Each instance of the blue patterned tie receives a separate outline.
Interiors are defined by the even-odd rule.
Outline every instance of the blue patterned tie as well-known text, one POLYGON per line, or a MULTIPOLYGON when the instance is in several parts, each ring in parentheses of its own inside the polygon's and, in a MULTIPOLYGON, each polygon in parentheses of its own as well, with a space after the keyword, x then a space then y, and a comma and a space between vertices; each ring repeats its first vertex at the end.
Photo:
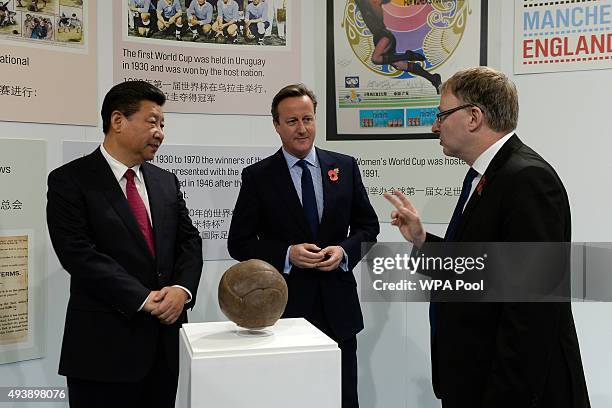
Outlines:
POLYGON ((446 232, 444 239, 446 241, 452 241, 454 238, 458 228, 465 205, 468 199, 472 184, 473 181, 478 174, 479 173, 470 167, 464 179, 462 188, 460 196, 448 226, 446 232))
MULTIPOLYGON (((464 179, 460 196, 457 203, 446 231, 444 241, 453 241, 459 225, 465 204, 467 202, 473 181, 478 174, 479 173, 470 167, 464 179)), ((435 336, 437 331, 437 303, 431 302, 429 309, 429 317, 432 336, 435 336)))
POLYGON ((318 212, 313 182, 311 174, 308 168, 308 163, 304 160, 299 160, 296 164, 302 168, 301 182, 302 198, 302 203, 303 209, 314 239, 317 238, 319 223, 318 212))

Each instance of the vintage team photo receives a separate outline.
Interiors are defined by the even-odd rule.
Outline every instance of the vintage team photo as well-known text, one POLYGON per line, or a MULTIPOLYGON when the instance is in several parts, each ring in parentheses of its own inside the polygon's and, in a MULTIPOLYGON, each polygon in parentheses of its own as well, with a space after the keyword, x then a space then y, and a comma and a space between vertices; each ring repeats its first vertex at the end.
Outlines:
POLYGON ((149 39, 217 44, 235 44, 261 46, 286 46, 287 21, 288 9, 292 0, 125 0, 127 10, 128 36, 149 39))

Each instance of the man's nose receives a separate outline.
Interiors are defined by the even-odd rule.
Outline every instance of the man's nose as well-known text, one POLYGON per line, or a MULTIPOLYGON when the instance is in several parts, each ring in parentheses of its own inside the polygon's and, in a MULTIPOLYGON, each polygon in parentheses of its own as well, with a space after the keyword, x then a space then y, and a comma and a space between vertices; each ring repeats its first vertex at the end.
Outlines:
POLYGON ((434 134, 439 134, 440 129, 438 120, 435 120, 433 124, 431 129, 434 134))
POLYGON ((306 128, 303 122, 302 121, 298 121, 298 132, 300 133, 304 133, 306 132, 306 128))

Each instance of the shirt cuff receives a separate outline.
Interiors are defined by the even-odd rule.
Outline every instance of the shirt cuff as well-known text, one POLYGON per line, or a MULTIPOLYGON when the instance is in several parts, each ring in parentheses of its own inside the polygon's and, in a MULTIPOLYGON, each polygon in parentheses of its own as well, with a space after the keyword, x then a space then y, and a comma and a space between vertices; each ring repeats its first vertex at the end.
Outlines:
POLYGON ((290 245, 287 250, 286 255, 284 267, 283 272, 285 274, 289 274, 292 266, 289 259, 289 255, 291 247, 290 245))
POLYGON ((344 272, 348 272, 348 256, 344 250, 344 248, 342 248, 343 252, 343 258, 339 265, 339 268, 343 270, 344 272))
POLYGON ((142 304, 141 305, 137 310, 137 312, 140 312, 144 307, 144 306, 146 303, 151 293, 150 291, 149 293, 142 304))

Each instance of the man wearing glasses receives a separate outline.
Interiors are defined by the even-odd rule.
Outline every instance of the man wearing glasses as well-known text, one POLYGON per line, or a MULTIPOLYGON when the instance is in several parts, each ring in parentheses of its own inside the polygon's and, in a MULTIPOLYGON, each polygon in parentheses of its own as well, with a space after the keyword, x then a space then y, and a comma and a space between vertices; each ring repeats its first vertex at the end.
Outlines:
MULTIPOLYGON (((517 90, 504 74, 486 67, 478 67, 458 72, 441 86, 440 112, 431 130, 439 136, 444 154, 464 160, 470 167, 464 181, 462 191, 444 238, 426 233, 416 209, 400 191, 385 196, 394 206, 391 223, 397 226, 404 237, 420 249, 426 242, 571 242, 571 224, 568 198, 562 182, 554 170, 541 156, 520 141, 515 132, 519 111, 517 90)), ((431 329, 432 378, 435 395, 442 401, 443 408, 507 408, 526 407, 585 408, 590 406, 570 303, 432 303, 430 313, 431 329)))

